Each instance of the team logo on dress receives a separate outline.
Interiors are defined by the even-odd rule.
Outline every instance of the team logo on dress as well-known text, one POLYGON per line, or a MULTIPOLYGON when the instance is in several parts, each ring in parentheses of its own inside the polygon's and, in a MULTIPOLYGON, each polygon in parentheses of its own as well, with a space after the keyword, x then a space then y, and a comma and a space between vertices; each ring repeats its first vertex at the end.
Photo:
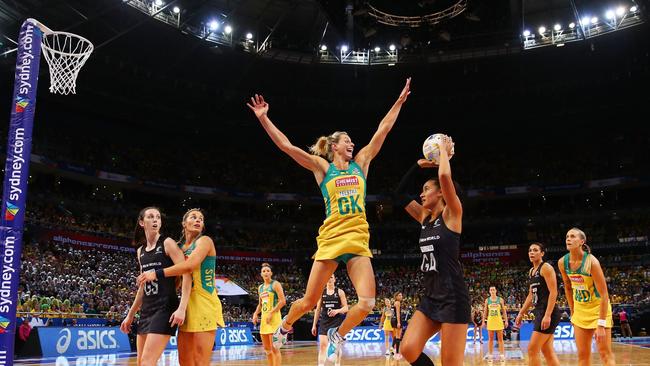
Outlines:
POLYGON ((16 113, 20 113, 24 112, 25 108, 28 106, 29 102, 26 98, 18 97, 17 100, 15 108, 16 113))
POLYGON ((0 334, 5 333, 10 324, 10 320, 3 317, 0 316, 0 334))
POLYGON ((355 174, 359 175, 360 173, 360 172, 357 168, 353 168, 352 173, 353 174, 355 174))
POLYGON ((7 207, 5 213, 5 220, 11 221, 14 220, 15 216, 19 211, 19 208, 9 202, 5 202, 7 207))
POLYGON ((434 223, 433 227, 439 227, 440 225, 440 220, 439 218, 435 220, 434 223))
POLYGON ((162 252, 162 248, 163 247, 159 246, 156 248, 155 254, 161 254, 162 252))
POLYGON ((355 176, 351 177, 349 177, 337 179, 335 181, 335 186, 338 187, 356 185, 360 184, 359 183, 358 178, 355 176))

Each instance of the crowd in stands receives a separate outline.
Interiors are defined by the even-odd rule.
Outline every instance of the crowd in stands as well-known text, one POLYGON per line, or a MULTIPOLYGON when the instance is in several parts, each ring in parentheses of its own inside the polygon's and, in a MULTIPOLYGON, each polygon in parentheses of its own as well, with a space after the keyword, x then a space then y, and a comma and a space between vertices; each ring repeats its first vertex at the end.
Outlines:
MULTIPOLYGON (((42 243, 34 242, 24 246, 19 293, 20 304, 18 310, 23 316, 47 318, 79 318, 99 316, 108 320, 109 324, 118 324, 127 312, 135 293, 134 281, 138 270, 134 253, 74 249, 64 244, 42 243)), ((530 264, 523 260, 516 263, 500 264, 464 263, 465 276, 474 306, 480 308, 490 286, 496 286, 499 294, 505 301, 507 310, 514 313, 519 310, 527 294, 527 274, 530 264)), ((612 303, 616 306, 622 304, 634 304, 638 307, 650 306, 650 271, 647 266, 650 258, 646 255, 630 252, 626 254, 615 253, 599 257, 604 268, 612 303)), ((404 310, 412 314, 418 303, 421 276, 415 260, 410 263, 380 260, 375 265, 378 304, 384 298, 392 298, 395 293, 402 292, 404 296, 404 310)), ((239 285, 251 294, 242 301, 233 302, 224 297, 224 317, 226 321, 249 321, 257 302, 257 290, 262 281, 258 263, 218 263, 217 271, 239 285)), ((306 285, 307 261, 305 264, 285 263, 273 265, 273 278, 282 283, 288 305, 301 297, 306 285)), ((356 297, 345 269, 338 269, 337 274, 337 285, 346 292, 350 304, 356 303, 356 297)), ((566 311, 567 306, 562 287, 562 283, 558 273, 559 294, 558 305, 566 311)), ((556 266, 556 261, 551 259, 550 263, 556 266)), ((551 257, 557 258, 561 253, 551 257)))
POLYGON ((29 242, 23 247, 19 293, 20 304, 17 308, 19 312, 48 318, 81 317, 101 315, 116 319, 127 311, 135 293, 133 287, 134 279, 138 271, 136 267, 135 256, 117 252, 109 252, 94 250, 80 250, 62 244, 29 242))
MULTIPOLYGON (((207 140, 202 146, 212 146, 204 151, 197 149, 190 149, 179 155, 173 150, 159 149, 138 143, 127 143, 116 137, 106 146, 106 137, 83 136, 85 144, 75 144, 78 136, 62 134, 55 140, 42 140, 35 136, 34 153, 59 161, 100 170, 133 176, 137 180, 181 185, 185 184, 212 187, 243 192, 284 192, 318 196, 318 189, 311 174, 293 163, 260 135, 254 138, 262 140, 244 146, 227 143, 212 145, 207 140), (215 155, 228 154, 228 159, 213 159, 215 155), (94 147, 104 145, 105 149, 99 150, 94 147), (238 148, 236 155, 231 152, 238 148)), ((648 143, 646 135, 618 135, 610 143, 611 135, 591 136, 574 149, 570 161, 566 161, 565 153, 555 145, 549 145, 538 136, 530 136, 528 143, 538 145, 535 149, 522 150, 522 146, 516 144, 493 151, 493 146, 461 150, 462 145, 481 143, 470 139, 463 141, 462 135, 455 138, 459 146, 453 162, 454 176, 464 188, 478 188, 532 185, 537 186, 581 183, 588 180, 625 176, 637 177, 646 174, 641 168, 649 163, 646 156, 637 150, 648 143), (618 153, 614 155, 605 154, 599 159, 592 159, 596 149, 606 143, 618 153), (501 167, 501 161, 508 161, 507 169, 501 167)), ((397 150, 385 153, 393 156, 380 156, 368 179, 368 194, 390 194, 396 187, 401 177, 412 163, 419 157, 417 148, 409 155, 397 150)), ((425 137, 402 137, 402 139, 414 139, 410 145, 418 145, 425 137)), ((207 136, 192 137, 200 141, 207 136)), ((360 139, 366 136, 352 136, 360 139)), ((315 141, 318 136, 310 138, 315 141)))

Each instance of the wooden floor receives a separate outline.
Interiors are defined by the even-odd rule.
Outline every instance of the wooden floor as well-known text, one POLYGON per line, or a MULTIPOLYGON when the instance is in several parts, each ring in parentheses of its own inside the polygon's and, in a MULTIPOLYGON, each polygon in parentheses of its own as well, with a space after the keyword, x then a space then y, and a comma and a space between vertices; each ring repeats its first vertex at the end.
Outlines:
MULTIPOLYGON (((407 361, 384 357, 383 344, 373 343, 346 343, 344 347, 342 365, 359 365, 408 366, 407 361)), ((85 366, 136 365, 136 359, 134 354, 83 356, 75 358, 69 358, 17 360, 15 365, 45 365, 58 366, 81 365, 85 366)), ((231 346, 215 350, 213 354, 212 365, 231 365, 242 366, 266 364, 263 350, 261 346, 231 346)), ((614 343, 613 348, 616 355, 617 365, 650 366, 650 347, 650 341, 638 344, 614 343)), ((287 345, 282 349, 283 365, 317 365, 317 350, 315 342, 299 342, 292 345, 287 345)), ((527 364, 526 343, 512 342, 506 342, 507 364, 511 366, 527 364)), ((573 341, 566 340, 555 342, 555 349, 562 365, 577 365, 576 347, 573 341)), ((465 352, 465 365, 487 365, 484 356, 486 349, 485 345, 468 343, 465 352)), ((166 351, 158 366, 173 366, 178 365, 176 351, 166 351)), ((436 365, 440 365, 439 355, 440 353, 439 344, 429 343, 425 352, 432 357, 436 365)), ((595 349, 591 363, 597 365, 601 364, 595 349)))

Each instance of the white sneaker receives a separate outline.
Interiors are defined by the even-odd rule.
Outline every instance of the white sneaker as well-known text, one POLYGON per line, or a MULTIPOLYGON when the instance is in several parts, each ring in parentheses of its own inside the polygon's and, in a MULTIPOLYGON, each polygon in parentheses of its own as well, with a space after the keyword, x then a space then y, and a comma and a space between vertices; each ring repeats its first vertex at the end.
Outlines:
POLYGON ((338 330, 338 327, 334 328, 330 328, 328 331, 328 345, 326 353, 327 360, 331 361, 336 363, 340 357, 341 351, 341 347, 344 341, 340 336, 336 334, 338 330))
POLYGON ((506 359, 505 355, 501 355, 500 358, 500 365, 502 366, 506 364, 506 359))
POLYGON ((288 333, 283 335, 281 331, 282 327, 283 322, 284 324, 284 318, 280 325, 273 334, 272 339, 273 348, 277 349, 275 350, 280 350, 280 348, 286 344, 287 340, 288 333))

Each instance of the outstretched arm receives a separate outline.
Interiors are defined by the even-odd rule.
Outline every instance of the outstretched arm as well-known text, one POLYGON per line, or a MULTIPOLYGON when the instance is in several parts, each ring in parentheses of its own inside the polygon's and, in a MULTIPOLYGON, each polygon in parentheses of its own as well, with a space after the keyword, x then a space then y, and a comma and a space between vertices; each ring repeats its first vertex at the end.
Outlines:
POLYGON ((325 159, 318 156, 312 155, 301 149, 293 145, 285 134, 280 131, 272 122, 267 115, 269 107, 269 104, 264 100, 263 96, 255 94, 255 97, 251 97, 251 103, 246 104, 254 113, 269 136, 278 148, 287 154, 295 161, 303 167, 315 173, 322 172, 323 176, 326 171, 328 165, 325 159))
POLYGON ((410 84, 411 78, 407 78, 406 83, 399 97, 380 123, 378 128, 368 145, 360 150, 355 159, 362 168, 364 175, 367 175, 369 164, 379 152, 384 142, 386 137, 391 130, 396 121, 402 106, 410 93, 410 84))
MULTIPOLYGON (((196 241, 196 248, 185 261, 163 269, 161 274, 165 277, 174 277, 182 274, 191 272, 201 264, 210 251, 210 250, 214 245, 213 240, 206 236, 203 236, 196 241)), ((139 275, 137 281, 138 285, 144 282, 150 282, 158 278, 156 272, 153 271, 145 272, 139 275)))
POLYGON ((453 146, 453 142, 451 137, 444 135, 440 144, 440 153, 438 173, 438 177, 440 185, 442 191, 442 195, 446 205, 445 209, 446 213, 445 221, 450 229, 460 233, 462 216, 462 205, 455 188, 452 178, 450 163, 450 156, 453 146))

